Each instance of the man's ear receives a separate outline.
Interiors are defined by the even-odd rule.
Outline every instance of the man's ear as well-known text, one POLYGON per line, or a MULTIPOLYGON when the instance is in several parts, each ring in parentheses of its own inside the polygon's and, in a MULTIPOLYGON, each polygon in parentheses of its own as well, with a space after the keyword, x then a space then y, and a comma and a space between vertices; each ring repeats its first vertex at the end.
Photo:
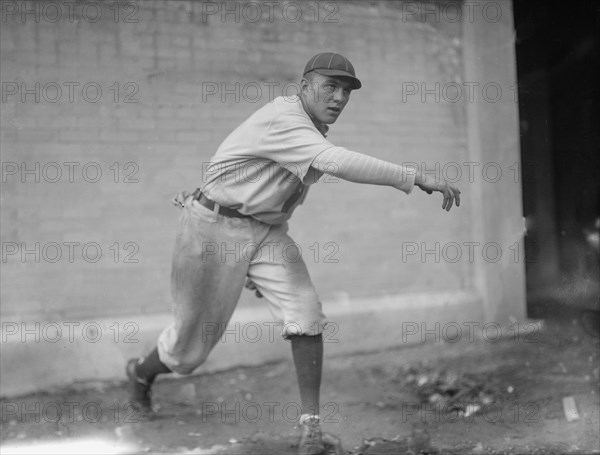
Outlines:
POLYGON ((303 77, 300 82, 301 93, 308 94, 310 83, 307 78, 303 77))

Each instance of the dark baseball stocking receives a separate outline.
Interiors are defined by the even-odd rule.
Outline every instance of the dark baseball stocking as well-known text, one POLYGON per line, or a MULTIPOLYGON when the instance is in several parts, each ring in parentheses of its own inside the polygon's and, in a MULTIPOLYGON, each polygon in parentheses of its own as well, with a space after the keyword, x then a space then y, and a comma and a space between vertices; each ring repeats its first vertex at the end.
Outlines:
POLYGON ((137 365, 136 369, 136 373, 138 377, 145 380, 148 384, 152 384, 158 374, 172 372, 169 368, 160 361, 158 353, 157 348, 154 349, 142 362, 137 365))
POLYGON ((303 414, 319 415, 319 398, 322 372, 323 346, 322 334, 315 336, 311 336, 303 335, 290 337, 300 394, 303 414))

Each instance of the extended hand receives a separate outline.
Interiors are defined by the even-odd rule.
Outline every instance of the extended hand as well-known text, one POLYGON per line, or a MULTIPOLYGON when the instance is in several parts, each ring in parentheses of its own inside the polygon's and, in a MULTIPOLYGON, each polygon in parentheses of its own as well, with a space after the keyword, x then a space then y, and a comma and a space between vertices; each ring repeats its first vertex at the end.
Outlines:
POLYGON ((429 194, 431 194, 435 191, 442 193, 444 197, 443 202, 442 209, 449 211, 454 203, 455 201, 457 207, 460 206, 460 190, 456 187, 443 180, 439 182, 437 181, 431 181, 419 174, 418 174, 415 180, 415 185, 417 186, 429 194))

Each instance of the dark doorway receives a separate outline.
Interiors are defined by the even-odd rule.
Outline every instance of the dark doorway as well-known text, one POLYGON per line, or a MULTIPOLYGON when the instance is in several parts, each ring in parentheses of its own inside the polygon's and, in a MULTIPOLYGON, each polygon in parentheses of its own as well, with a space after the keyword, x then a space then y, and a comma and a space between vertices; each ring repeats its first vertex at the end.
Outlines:
POLYGON ((526 259, 528 315, 534 318, 548 318, 579 314, 584 309, 598 310, 598 235, 600 163, 600 43, 598 32, 600 25, 600 1, 586 0, 571 2, 514 0, 521 142, 524 214, 527 218, 526 259))

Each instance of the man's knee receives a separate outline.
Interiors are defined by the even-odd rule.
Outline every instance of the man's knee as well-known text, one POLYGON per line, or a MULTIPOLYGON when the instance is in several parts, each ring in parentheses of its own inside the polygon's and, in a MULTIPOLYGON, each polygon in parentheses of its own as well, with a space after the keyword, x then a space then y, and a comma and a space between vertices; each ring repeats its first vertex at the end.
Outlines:
MULTIPOLYGON (((181 375, 188 375, 192 373, 205 362, 210 352, 205 350, 201 352, 161 352, 161 359, 166 366, 174 372, 181 375)), ((159 351, 160 353, 160 346, 159 351)))
POLYGON ((318 336, 323 332, 324 328, 324 323, 320 321, 316 321, 312 322, 303 323, 293 322, 288 322, 284 324, 282 331, 282 337, 287 340, 291 340, 293 337, 304 336, 318 336))

